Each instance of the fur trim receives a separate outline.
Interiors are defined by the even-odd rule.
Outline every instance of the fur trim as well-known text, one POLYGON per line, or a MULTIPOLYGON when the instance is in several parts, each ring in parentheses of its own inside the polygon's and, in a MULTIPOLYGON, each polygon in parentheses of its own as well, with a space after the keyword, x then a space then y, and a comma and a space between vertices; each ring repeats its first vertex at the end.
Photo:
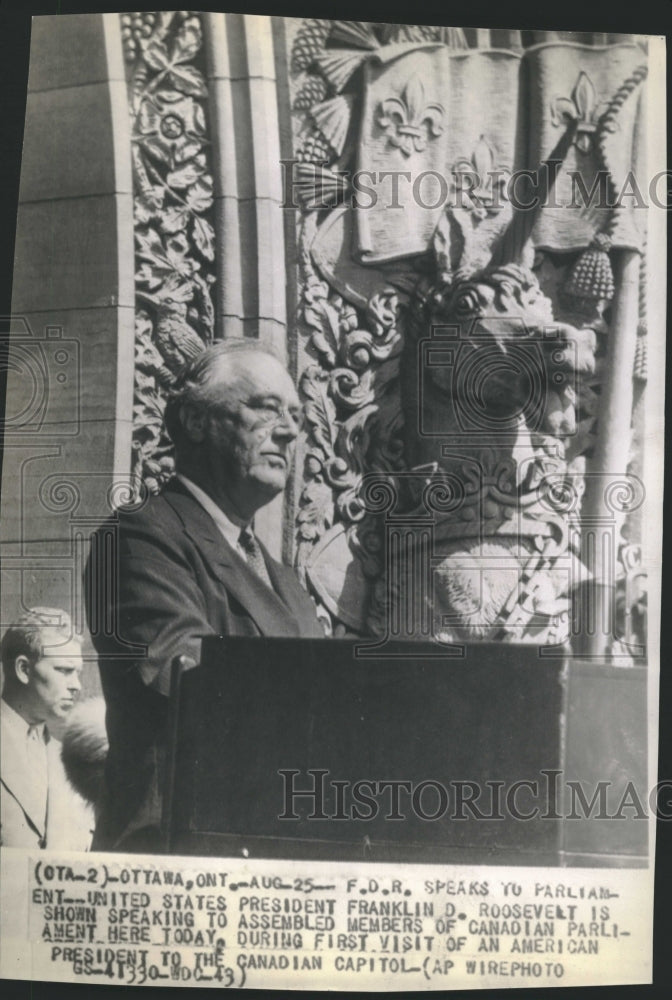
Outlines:
POLYGON ((61 756, 68 779, 73 787, 82 797, 95 806, 100 802, 104 778, 104 768, 109 746, 107 737, 105 721, 105 703, 103 698, 97 697, 84 700, 75 706, 70 712, 62 738, 61 756))

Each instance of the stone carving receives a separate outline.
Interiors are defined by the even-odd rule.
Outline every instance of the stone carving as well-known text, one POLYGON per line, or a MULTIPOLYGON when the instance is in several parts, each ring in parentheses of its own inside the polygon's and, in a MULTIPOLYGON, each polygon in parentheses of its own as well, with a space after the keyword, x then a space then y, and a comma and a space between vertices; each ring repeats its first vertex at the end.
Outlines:
POLYGON ((425 149, 428 141, 442 133, 445 110, 440 104, 426 103, 423 80, 416 73, 407 83, 401 98, 391 97, 381 103, 377 123, 387 132, 390 145, 399 148, 406 158, 414 151, 419 152, 425 149))
POLYGON ((454 622, 452 629, 442 629, 444 636, 531 638, 535 641, 558 642, 562 636, 557 618, 568 619, 568 586, 577 584, 582 574, 577 552, 572 550, 569 513, 563 494, 569 467, 565 449, 576 433, 582 378, 595 375, 596 333, 554 320, 551 300, 542 293, 535 275, 525 267, 510 264, 418 291, 402 367, 402 398, 406 419, 406 448, 409 464, 430 469, 429 478, 441 482, 446 474, 461 485, 461 502, 444 515, 435 514, 438 564, 434 614, 454 622), (427 338, 434 355, 445 354, 446 364, 418 350, 418 338, 427 338), (451 331, 449 337, 430 336, 437 328, 451 331))
POLYGON ((155 492, 173 472, 172 447, 161 430, 165 396, 182 364, 199 352, 213 338, 214 318, 212 291, 214 280, 215 235, 213 224, 213 183, 205 110, 208 95, 203 64, 201 19, 196 12, 137 12, 120 15, 127 70, 130 113, 132 120, 132 150, 136 252, 136 354, 133 423, 133 474, 155 492))
MULTIPOLYGON (((411 617, 447 641, 468 637, 513 638, 553 644, 567 637, 571 588, 587 578, 579 553, 582 482, 594 445, 611 301, 614 295, 610 230, 568 253, 535 248, 528 235, 507 259, 501 248, 516 221, 505 195, 508 169, 492 136, 482 129, 469 156, 452 159, 453 173, 472 172, 479 178, 461 204, 443 211, 425 253, 364 266, 354 258, 347 172, 357 163, 356 136, 363 105, 361 76, 353 73, 369 60, 387 65, 411 51, 439 43, 463 50, 465 38, 446 32, 396 30, 401 26, 333 23, 318 42, 311 28, 311 58, 293 59, 295 93, 306 94, 306 77, 323 79, 314 106, 295 106, 297 159, 319 164, 321 173, 299 174, 301 213, 299 234, 305 363, 300 380, 308 415, 304 476, 297 520, 297 566, 336 627, 381 637, 408 606, 408 588, 391 563, 386 538, 386 516, 407 523, 405 556, 427 565, 431 579, 411 617), (421 522, 432 511, 431 541, 421 522), (427 361, 432 351, 445 361, 427 361)), ((387 137, 391 156, 407 160, 428 148, 452 124, 449 112, 433 98, 428 105, 420 79, 410 75, 400 96, 377 104, 377 125, 387 137)), ((610 169, 601 136, 609 127, 614 101, 600 103, 588 73, 580 72, 570 96, 546 105, 550 118, 582 155, 592 150, 610 169)), ((300 30, 293 47, 304 52, 306 41, 300 30)), ((638 70, 628 92, 642 80, 638 70)))
POLYGON ((453 165, 452 173, 457 176, 465 174, 475 181, 463 192, 463 199, 466 203, 465 207, 472 211, 480 220, 488 214, 497 214, 502 210, 504 202, 508 201, 507 190, 507 183, 510 177, 510 168, 498 162, 498 153, 485 136, 481 135, 470 157, 458 159, 453 165))
POLYGON ((557 97, 551 106, 552 119, 555 126, 562 127, 569 123, 576 123, 575 144, 582 153, 587 153, 591 150, 600 117, 604 109, 602 105, 598 105, 595 87, 587 74, 581 70, 570 98, 564 97, 557 97))
MULTIPOLYGON (((292 44, 290 82, 297 164, 294 187, 299 203, 300 320, 299 383, 308 416, 297 524, 297 565, 333 629, 381 636, 408 607, 407 581, 390 562, 386 517, 404 522, 404 557, 429 575, 412 617, 443 638, 514 637, 553 644, 564 636, 570 585, 582 576, 578 544, 583 481, 595 443, 614 283, 611 247, 637 246, 634 214, 620 209, 600 215, 598 224, 577 213, 557 244, 551 222, 534 234, 516 218, 505 192, 514 161, 513 121, 504 121, 500 106, 515 106, 518 55, 500 52, 488 65, 482 122, 451 100, 451 94, 479 89, 479 70, 461 29, 308 19, 302 22, 292 44), (368 142, 392 166, 442 168, 453 179, 463 173, 476 175, 460 203, 415 216, 413 250, 406 254, 403 222, 391 246, 375 245, 363 214, 353 218, 351 177, 368 142), (502 95, 492 89, 492 79, 508 81, 502 95)), ((121 15, 133 130, 137 295, 133 473, 154 491, 173 473, 172 450, 162 431, 163 402, 180 366, 213 339, 214 230, 212 168, 207 127, 201 20, 195 12, 137 12, 121 15)), ((629 75, 617 89, 599 57, 562 84, 542 106, 543 158, 552 147, 587 171, 606 168, 610 195, 618 191, 631 161, 624 135, 633 136, 638 90, 647 73, 637 49, 629 75)), ((637 346, 635 378, 645 378, 645 331, 642 326, 637 346)), ((548 79, 563 73, 550 48, 546 64, 548 79)))

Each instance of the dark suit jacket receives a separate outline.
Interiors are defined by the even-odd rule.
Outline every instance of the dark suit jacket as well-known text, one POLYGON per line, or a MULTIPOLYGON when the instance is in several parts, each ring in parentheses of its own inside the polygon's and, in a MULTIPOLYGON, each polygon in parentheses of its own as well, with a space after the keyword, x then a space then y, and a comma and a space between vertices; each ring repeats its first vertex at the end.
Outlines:
POLYGON ((107 724, 110 747, 106 775, 107 789, 93 849, 158 850, 164 774, 171 662, 181 653, 199 662, 201 638, 205 635, 315 637, 323 635, 312 604, 292 570, 276 562, 263 550, 273 590, 269 589, 224 539, 213 520, 186 488, 175 479, 138 511, 119 515, 96 534, 84 579, 89 626, 99 659, 103 688, 107 705, 107 724))

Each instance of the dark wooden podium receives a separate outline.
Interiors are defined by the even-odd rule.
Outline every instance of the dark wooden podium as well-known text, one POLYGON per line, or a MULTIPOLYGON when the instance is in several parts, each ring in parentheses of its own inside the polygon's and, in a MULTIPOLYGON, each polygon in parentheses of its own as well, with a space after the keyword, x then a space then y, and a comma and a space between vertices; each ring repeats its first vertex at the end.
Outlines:
POLYGON ((648 824, 626 809, 620 819, 568 818, 578 803, 567 782, 579 782, 589 803, 600 782, 609 782, 603 815, 614 815, 630 781, 646 804, 646 672, 555 656, 541 658, 536 646, 480 643, 445 649, 435 644, 403 642, 362 657, 361 643, 349 640, 270 640, 217 637, 204 640, 201 665, 190 670, 174 669, 172 700, 172 735, 164 814, 167 848, 174 854, 474 864, 645 866, 648 824))

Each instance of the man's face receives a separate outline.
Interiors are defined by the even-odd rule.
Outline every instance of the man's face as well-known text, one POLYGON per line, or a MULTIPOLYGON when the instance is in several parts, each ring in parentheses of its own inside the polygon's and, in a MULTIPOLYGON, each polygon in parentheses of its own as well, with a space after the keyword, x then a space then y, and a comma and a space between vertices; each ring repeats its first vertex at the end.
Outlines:
POLYGON ((51 719, 65 719, 80 694, 83 663, 80 644, 75 639, 61 645, 44 647, 44 656, 31 667, 28 667, 28 687, 30 692, 33 712, 36 721, 47 721, 51 719))
POLYGON ((271 356, 260 354, 235 358, 234 372, 222 386, 222 407, 215 406, 209 416, 208 443, 211 462, 232 496, 253 497, 261 507, 284 489, 291 468, 301 414, 301 406, 292 380, 282 365, 271 356))

